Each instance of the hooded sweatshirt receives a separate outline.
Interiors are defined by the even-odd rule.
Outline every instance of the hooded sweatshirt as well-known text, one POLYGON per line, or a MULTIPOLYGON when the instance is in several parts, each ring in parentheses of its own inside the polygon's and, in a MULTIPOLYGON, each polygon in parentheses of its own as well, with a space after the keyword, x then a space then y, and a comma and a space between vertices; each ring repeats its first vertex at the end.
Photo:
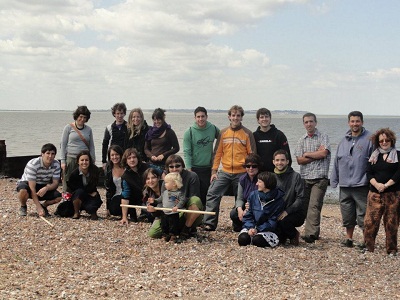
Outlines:
POLYGON ((371 133, 363 128, 360 135, 356 137, 352 137, 350 129, 346 134, 337 147, 336 156, 334 160, 333 169, 331 174, 330 183, 333 188, 335 188, 339 185, 341 187, 355 187, 366 186, 369 184, 366 173, 369 158, 372 152, 373 146, 370 140, 371 133))
POLYGON ((183 149, 186 169, 191 169, 192 167, 205 168, 203 167, 211 168, 212 162, 213 150, 213 146, 214 142, 218 137, 219 133, 219 129, 214 125, 207 121, 206 126, 203 128, 199 127, 195 122, 184 134, 183 141, 183 149))
POLYGON ((257 153, 261 158, 263 162, 263 166, 262 170, 273 172, 274 170, 274 166, 272 162, 275 151, 282 149, 288 152, 289 156, 289 166, 292 162, 291 155, 289 145, 286 137, 284 133, 276 128, 272 123, 270 126, 271 128, 267 132, 261 131, 260 126, 257 129, 253 134, 256 144, 257 149, 257 153))

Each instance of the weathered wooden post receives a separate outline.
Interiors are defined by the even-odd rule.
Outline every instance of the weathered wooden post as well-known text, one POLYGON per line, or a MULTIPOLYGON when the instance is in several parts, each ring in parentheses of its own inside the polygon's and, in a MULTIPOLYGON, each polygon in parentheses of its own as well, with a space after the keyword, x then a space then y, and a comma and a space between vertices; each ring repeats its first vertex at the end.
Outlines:
POLYGON ((6 156, 7 158, 6 151, 6 147, 5 140, 0 140, 0 175, 4 175, 6 162, 6 156))

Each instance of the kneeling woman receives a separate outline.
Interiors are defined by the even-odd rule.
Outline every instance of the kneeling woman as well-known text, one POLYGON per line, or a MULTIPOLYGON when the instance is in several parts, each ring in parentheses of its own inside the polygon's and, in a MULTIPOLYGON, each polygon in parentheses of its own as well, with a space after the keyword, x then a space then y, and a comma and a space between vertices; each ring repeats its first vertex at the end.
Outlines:
POLYGON ((249 208, 243 217, 243 228, 238 238, 238 242, 240 246, 245 246, 251 244, 260 247, 274 247, 278 245, 279 241, 277 236, 274 232, 277 226, 277 219, 285 207, 285 203, 283 198, 284 192, 277 187, 277 180, 274 174, 269 172, 263 172, 257 175, 258 180, 256 184, 257 186, 257 190, 251 193, 248 199, 249 208))
POLYGON ((77 155, 77 163, 78 167, 71 174, 67 183, 68 189, 72 194, 72 198, 74 209, 73 219, 78 219, 80 216, 80 211, 84 210, 91 215, 92 220, 98 220, 97 211, 102 203, 100 196, 97 190, 97 188, 99 177, 99 169, 94 164, 89 151, 84 150, 77 155))
MULTIPOLYGON (((146 163, 142 163, 140 159, 140 155, 135 148, 129 148, 125 150, 122 159, 122 163, 125 168, 124 174, 122 176, 122 184, 121 203, 127 205, 141 205, 143 196, 142 192, 144 187, 143 180, 143 174, 148 167, 146 163)), ((122 218, 120 222, 121 225, 128 225, 128 213, 130 216, 130 220, 134 222, 138 221, 137 217, 136 208, 132 208, 122 207, 122 218)))

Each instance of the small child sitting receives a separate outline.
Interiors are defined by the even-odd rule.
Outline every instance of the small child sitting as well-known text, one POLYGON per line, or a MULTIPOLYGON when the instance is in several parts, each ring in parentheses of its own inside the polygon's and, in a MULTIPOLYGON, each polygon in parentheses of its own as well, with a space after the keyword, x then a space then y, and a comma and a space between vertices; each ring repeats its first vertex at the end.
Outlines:
POLYGON ((154 200, 156 204, 162 204, 162 207, 167 208, 172 208, 172 211, 165 211, 161 216, 161 228, 163 233, 163 237, 166 242, 170 241, 176 241, 179 234, 179 214, 176 210, 185 207, 186 199, 180 189, 183 185, 182 183, 182 179, 179 173, 168 173, 164 179, 164 184, 165 190, 159 198, 154 200))

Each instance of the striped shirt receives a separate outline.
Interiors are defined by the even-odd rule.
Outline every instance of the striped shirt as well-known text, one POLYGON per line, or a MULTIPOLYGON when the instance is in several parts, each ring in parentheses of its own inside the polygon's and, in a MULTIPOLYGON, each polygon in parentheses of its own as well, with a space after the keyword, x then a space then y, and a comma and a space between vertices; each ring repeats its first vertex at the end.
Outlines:
POLYGON ((42 184, 45 185, 53 182, 53 179, 60 179, 61 168, 58 160, 54 160, 51 165, 47 168, 43 165, 42 158, 38 157, 30 160, 25 167, 24 172, 22 176, 20 181, 34 181, 38 184, 42 184))
POLYGON ((328 178, 329 168, 331 156, 331 149, 329 139, 326 133, 319 132, 316 128, 314 135, 310 137, 307 133, 299 139, 295 152, 295 157, 302 157, 305 152, 315 152, 320 148, 321 144, 329 153, 324 159, 316 160, 304 165, 300 165, 300 174, 303 179, 313 179, 328 178))

